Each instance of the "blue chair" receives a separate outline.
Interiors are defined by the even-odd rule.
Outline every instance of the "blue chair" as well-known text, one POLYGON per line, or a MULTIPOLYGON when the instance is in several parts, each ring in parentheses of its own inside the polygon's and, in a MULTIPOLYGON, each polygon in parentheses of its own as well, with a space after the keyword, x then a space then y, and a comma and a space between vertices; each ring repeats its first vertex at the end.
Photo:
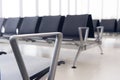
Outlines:
POLYGON ((120 18, 117 23, 117 32, 120 33, 120 18))
POLYGON ((40 25, 41 19, 41 17, 24 17, 24 18, 20 27, 19 30, 18 34, 29 34, 36 33, 36 28, 40 25))
POLYGON ((96 32, 96 27, 100 26, 100 21, 98 19, 94 19, 93 22, 93 26, 96 32))
POLYGON ((3 37, 8 38, 12 35, 16 35, 17 33, 17 31, 16 31, 19 26, 21 25, 22 19, 23 18, 8 18, 5 23, 4 25, 5 31, 3 34, 3 37))
POLYGON ((92 45, 93 43, 93 45, 96 44, 98 45, 101 51, 101 54, 103 54, 103 52, 101 46, 101 41, 102 37, 103 27, 97 27, 97 32, 98 34, 96 38, 94 36, 94 29, 92 21, 92 19, 91 15, 87 14, 85 15, 68 15, 65 19, 62 31, 63 35, 63 40, 67 41, 68 39, 70 42, 70 39, 73 44, 73 41, 75 45, 78 46, 78 50, 76 55, 74 59, 73 66, 72 68, 76 68, 75 64, 76 64, 77 59, 81 51, 88 49, 86 48, 92 45), (87 38, 88 40, 88 38, 91 38, 95 39, 88 42, 87 38), (78 43, 75 42, 78 41, 78 43))
POLYGON ((108 32, 106 33, 110 32, 108 33, 113 33, 117 31, 117 20, 115 19, 102 19, 100 25, 103 26, 104 26, 104 32, 108 32))
POLYGON ((4 18, 0 18, 0 36, 2 36, 2 31, 1 33, 3 25, 5 21, 5 19, 4 18))
POLYGON ((63 16, 44 16, 41 21, 41 24, 40 24, 38 32, 40 33, 51 32, 61 32, 62 30, 62 28, 64 20, 65 17, 63 16))

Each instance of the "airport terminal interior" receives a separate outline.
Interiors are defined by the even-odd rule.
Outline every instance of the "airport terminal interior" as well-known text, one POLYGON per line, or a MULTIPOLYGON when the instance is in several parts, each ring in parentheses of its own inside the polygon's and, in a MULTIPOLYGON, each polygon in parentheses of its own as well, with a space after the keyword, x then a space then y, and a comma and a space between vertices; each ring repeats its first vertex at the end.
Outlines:
POLYGON ((120 0, 0 0, 0 80, 120 80, 120 64, 119 59, 120 61, 120 0))

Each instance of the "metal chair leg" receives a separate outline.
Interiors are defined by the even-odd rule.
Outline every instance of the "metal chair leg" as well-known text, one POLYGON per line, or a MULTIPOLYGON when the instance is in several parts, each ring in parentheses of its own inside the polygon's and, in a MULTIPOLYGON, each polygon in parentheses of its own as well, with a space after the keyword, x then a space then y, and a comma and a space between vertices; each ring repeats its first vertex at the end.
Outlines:
POLYGON ((101 44, 98 44, 99 49, 100 47, 101 55, 103 55, 103 50, 101 46, 101 44))
POLYGON ((76 68, 75 64, 76 64, 77 59, 80 53, 81 47, 79 46, 76 56, 75 56, 72 68, 76 68))

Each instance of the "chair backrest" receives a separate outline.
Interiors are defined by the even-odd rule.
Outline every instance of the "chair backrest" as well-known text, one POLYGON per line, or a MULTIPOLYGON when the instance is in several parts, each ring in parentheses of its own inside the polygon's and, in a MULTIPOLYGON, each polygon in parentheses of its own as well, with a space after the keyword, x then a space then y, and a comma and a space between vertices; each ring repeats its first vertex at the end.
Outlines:
POLYGON ((41 23, 38 31, 39 33, 52 32, 61 32, 62 30, 62 28, 64 20, 65 17, 63 16, 44 16, 41 21, 41 23))
POLYGON ((39 26, 39 25, 41 21, 41 17, 24 17, 24 18, 21 25, 19 29, 19 34, 29 34, 37 32, 36 31, 36 27, 39 26))
POLYGON ((2 32, 1 32, 3 24, 4 24, 5 20, 4 18, 0 18, 0 35, 2 35, 2 32))
POLYGON ((94 19, 93 22, 93 26, 95 30, 97 26, 100 26, 100 21, 98 19, 94 19))
POLYGON ((16 31, 17 27, 20 27, 18 26, 22 23, 20 23, 22 18, 8 18, 5 23, 4 25, 5 31, 4 35, 5 34, 16 34, 16 31))
POLYGON ((87 14, 85 15, 68 15, 65 19, 62 32, 65 39, 66 38, 70 38, 79 39, 79 36, 78 27, 89 27, 89 33, 88 37, 89 37, 93 38, 94 36, 94 30, 93 26, 92 19, 91 15, 87 14))
POLYGON ((117 32, 120 32, 120 18, 117 23, 117 32))
POLYGON ((102 19, 100 25, 103 26, 104 26, 104 32, 116 32, 117 26, 117 20, 115 19, 102 19))

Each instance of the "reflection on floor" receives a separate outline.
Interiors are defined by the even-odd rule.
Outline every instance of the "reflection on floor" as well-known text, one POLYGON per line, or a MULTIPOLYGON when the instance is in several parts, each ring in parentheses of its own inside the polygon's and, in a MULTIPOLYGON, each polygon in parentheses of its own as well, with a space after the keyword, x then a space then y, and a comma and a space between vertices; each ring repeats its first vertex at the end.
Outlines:
MULTIPOLYGON (((85 51, 81 53, 81 54, 78 59, 77 63, 77 67, 76 69, 72 69, 71 67, 72 65, 73 59, 75 56, 77 49, 72 49, 62 48, 60 54, 60 60, 63 60, 67 63, 64 65, 58 66, 57 69, 55 80, 120 80, 120 75, 119 77, 120 71, 120 38, 119 36, 115 37, 108 36, 110 37, 104 37, 103 39, 103 43, 102 48, 103 46, 104 55, 100 55, 100 51, 98 47, 95 47, 85 51)), ((52 51, 52 47, 49 48, 44 46, 34 45, 29 45, 21 44, 20 47, 22 53, 28 55, 44 57, 48 57, 48 58, 52 57, 51 55, 52 51)), ((4 43, 0 42, 1 43, 0 48, 0 50, 5 51, 9 53, 12 53, 12 51, 9 44, 4 43)))

